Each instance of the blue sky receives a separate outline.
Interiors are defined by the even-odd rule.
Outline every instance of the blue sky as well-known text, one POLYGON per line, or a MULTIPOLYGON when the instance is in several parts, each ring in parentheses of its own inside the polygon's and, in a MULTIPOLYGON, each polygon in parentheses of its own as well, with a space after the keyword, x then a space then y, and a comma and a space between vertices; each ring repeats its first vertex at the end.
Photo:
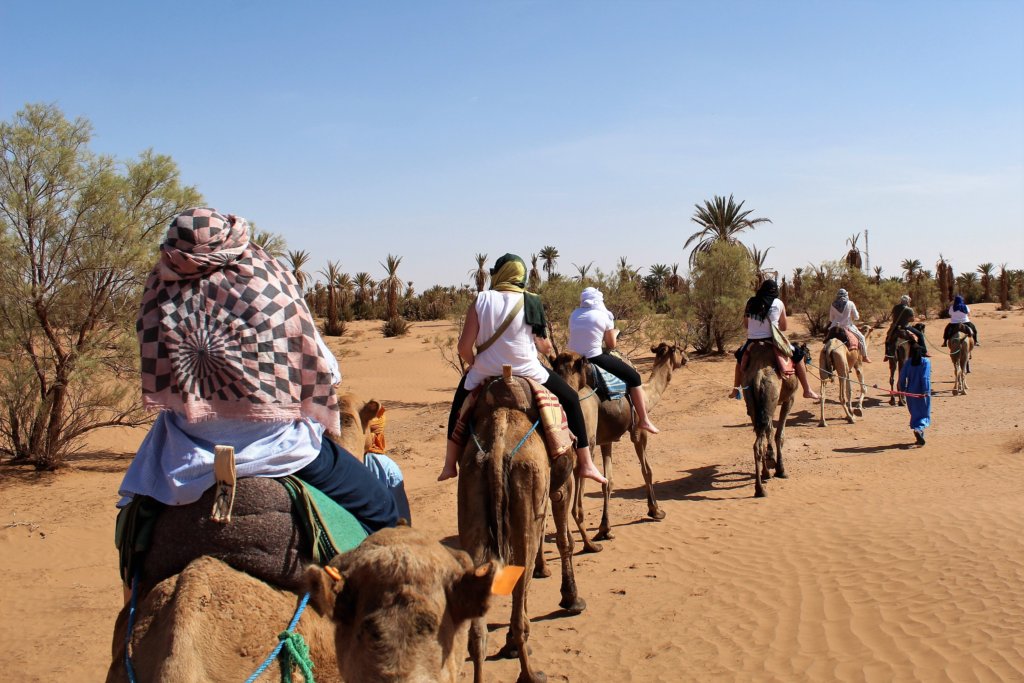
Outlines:
POLYGON ((682 244, 697 227, 689 221, 697 201, 729 193, 774 224, 760 227, 744 241, 770 250, 767 263, 783 271, 843 255, 847 236, 869 228, 872 263, 895 275, 903 258, 917 258, 931 268, 941 251, 960 273, 986 261, 1024 267, 1024 2, 294 2, 0 2, 5 58, 0 74, 0 118, 7 120, 27 102, 56 102, 69 117, 84 116, 95 125, 94 150, 125 158, 151 147, 176 159, 186 182, 197 185, 212 206, 244 216, 313 254, 312 272, 332 258, 350 273, 364 270, 379 278, 387 254, 403 256, 399 274, 418 288, 466 282, 476 254, 535 253, 548 244, 560 249, 559 272, 573 274, 577 263, 611 271, 621 255, 638 267, 687 262, 682 244))

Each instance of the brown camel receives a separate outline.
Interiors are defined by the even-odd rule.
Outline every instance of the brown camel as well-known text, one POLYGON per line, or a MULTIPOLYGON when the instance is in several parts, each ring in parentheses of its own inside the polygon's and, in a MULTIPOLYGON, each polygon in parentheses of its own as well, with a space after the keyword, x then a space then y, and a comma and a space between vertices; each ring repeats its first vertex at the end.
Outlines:
POLYGON ((341 446, 361 460, 368 449, 371 438, 369 430, 369 421, 375 417, 380 409, 381 404, 373 398, 365 402, 352 393, 347 393, 338 396, 339 406, 341 414, 341 435, 330 435, 341 446))
MULTIPOLYGON (((556 541, 562 561, 561 607, 572 613, 582 612, 587 604, 578 596, 573 567, 573 541, 567 526, 572 482, 571 475, 575 462, 572 452, 550 459, 540 431, 538 412, 527 381, 510 375, 491 380, 479 394, 474 408, 472 434, 459 460, 458 495, 458 520, 460 543, 478 566, 493 560, 526 568, 536 566, 550 498, 556 527, 556 541)), ((509 633, 498 657, 519 658, 521 666, 520 683, 537 683, 545 680, 547 676, 531 667, 528 644, 530 624, 527 614, 527 601, 531 572, 525 572, 514 588, 509 633)), ((473 662, 475 683, 483 682, 483 665, 487 642, 487 629, 483 618, 478 618, 470 626, 469 651, 473 662)))
MULTIPOLYGON (((825 385, 836 379, 839 389, 839 401, 843 408, 848 422, 852 424, 856 422, 855 413, 863 417, 863 401, 866 394, 862 366, 862 348, 851 350, 839 339, 830 336, 825 342, 819 357, 819 369, 821 383, 820 400, 820 419, 819 426, 824 427, 828 425, 825 419, 825 385), (857 408, 853 408, 852 373, 856 373, 859 389, 859 396, 857 408)), ((874 330, 867 325, 862 330, 866 341, 874 330)))
POLYGON ((974 344, 972 335, 959 329, 950 337, 948 344, 950 357, 953 364, 955 377, 953 395, 966 395, 968 387, 966 379, 969 369, 969 363, 974 344))
MULTIPOLYGON (((320 567, 310 566, 306 573, 311 608, 303 611, 296 630, 307 642, 317 681, 455 682, 465 657, 467 622, 486 613, 495 565, 474 566, 466 553, 449 549, 408 526, 378 531, 353 550, 335 558, 330 564, 339 580, 320 567)), ((132 664, 136 680, 196 683, 211 681, 243 681, 254 673, 278 642, 278 634, 285 630, 300 600, 297 594, 273 587, 208 556, 193 561, 184 571, 160 583, 139 603, 131 639, 132 664)), ((113 643, 113 661, 106 679, 108 683, 127 681, 125 642, 129 607, 118 616, 113 643)), ((280 680, 281 670, 277 659, 258 680, 280 680)))
POLYGON ((756 437, 753 449, 755 470, 755 497, 765 497, 763 482, 770 478, 769 466, 774 466, 776 477, 787 478, 784 468, 783 451, 786 420, 794 402, 800 384, 795 374, 781 380, 776 370, 775 351, 772 340, 756 340, 751 342, 747 366, 742 376, 742 391, 748 414, 752 420, 756 437), (778 405, 780 409, 777 427, 773 425, 773 412, 778 405), (772 441, 774 431, 774 450, 772 441))
MULTIPOLYGON (((603 504, 602 519, 597 533, 591 541, 584 529, 584 516, 582 508, 584 482, 576 477, 576 491, 573 504, 573 514, 581 534, 585 552, 599 552, 603 547, 594 541, 613 539, 609 515, 610 499, 613 485, 612 462, 612 447, 624 434, 629 433, 639 462, 647 491, 648 517, 659 520, 665 517, 655 497, 652 471, 647 458, 647 446, 649 433, 638 428, 630 402, 625 399, 600 401, 595 434, 589 443, 601 446, 604 474, 608 481, 603 487, 603 504)), ((683 350, 671 344, 663 342, 650 348, 655 357, 648 380, 643 384, 648 410, 654 409, 671 380, 673 372, 687 363, 688 359, 683 350)), ((554 367, 573 387, 581 380, 572 377, 575 371, 570 362, 554 367)), ((590 381, 586 376, 582 381, 590 381)))
MULTIPOLYGON (((905 406, 904 397, 896 392, 895 384, 903 367, 909 356, 910 344, 915 341, 916 337, 905 329, 900 329, 894 332, 896 343, 894 356, 888 358, 890 395, 889 405, 905 406)), ((923 323, 918 323, 913 326, 923 333, 925 327, 923 323)))

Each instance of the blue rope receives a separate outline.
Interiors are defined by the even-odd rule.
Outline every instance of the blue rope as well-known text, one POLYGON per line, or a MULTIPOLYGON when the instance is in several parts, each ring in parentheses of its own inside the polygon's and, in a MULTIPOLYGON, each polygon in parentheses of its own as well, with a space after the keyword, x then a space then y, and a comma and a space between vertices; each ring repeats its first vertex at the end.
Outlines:
MULTIPOLYGON (((540 423, 539 418, 531 427, 511 452, 510 457, 514 456, 523 445, 527 439, 537 428, 540 423)), ((483 447, 471 425, 470 432, 477 447, 481 453, 489 452, 483 447)))
POLYGON ((132 580, 132 587, 129 607, 128 622, 125 640, 125 664, 128 679, 130 683, 136 683, 133 666, 131 661, 130 650, 131 639, 133 631, 136 613, 137 597, 137 592, 139 576, 138 570, 132 580))
MULTIPOLYGON (((253 683, 270 665, 278 655, 285 643, 286 638, 279 638, 278 644, 257 670, 247 679, 245 683, 253 683)), ((294 631, 310 597, 310 593, 307 592, 302 599, 285 633, 289 634, 294 631)))

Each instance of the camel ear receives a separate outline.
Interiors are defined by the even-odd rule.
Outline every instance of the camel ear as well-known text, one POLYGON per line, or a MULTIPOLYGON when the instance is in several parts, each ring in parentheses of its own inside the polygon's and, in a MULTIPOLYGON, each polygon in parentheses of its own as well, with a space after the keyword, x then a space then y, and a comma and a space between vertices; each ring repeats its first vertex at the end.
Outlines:
POLYGON ((362 430, 366 430, 370 420, 381 415, 384 409, 378 401, 371 399, 364 404, 359 410, 359 414, 362 430))
POLYGON ((310 596, 309 603, 320 614, 326 616, 333 616, 338 595, 344 586, 345 580, 338 570, 332 566, 322 567, 318 565, 309 565, 306 570, 304 578, 304 587, 310 596))
POLYGON ((478 567, 467 570, 455 580, 449 591, 449 604, 453 618, 457 624, 468 619, 479 618, 486 614, 489 604, 492 586, 497 569, 494 562, 488 562, 478 567))

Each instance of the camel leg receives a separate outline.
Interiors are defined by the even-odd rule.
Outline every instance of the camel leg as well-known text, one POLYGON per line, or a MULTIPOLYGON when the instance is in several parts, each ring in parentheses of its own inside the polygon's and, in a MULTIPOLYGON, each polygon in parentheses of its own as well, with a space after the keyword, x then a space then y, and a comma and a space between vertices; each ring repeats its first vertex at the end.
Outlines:
POLYGON ((859 416, 863 417, 863 403, 865 395, 864 378, 861 365, 858 363, 854 368, 856 372, 859 390, 858 403, 855 413, 859 416))
MULTIPOLYGON (((601 545, 592 541, 585 528, 585 516, 583 510, 583 497, 586 478, 581 478, 578 473, 574 473, 574 478, 573 509, 572 513, 582 540, 584 553, 590 553, 599 552, 603 549, 601 545)), ((607 478, 607 468, 605 471, 607 478)))
POLYGON ((609 517, 610 497, 613 480, 613 475, 612 444, 601 444, 603 464, 603 470, 608 483, 602 486, 603 500, 603 505, 602 518, 598 532, 594 537, 594 541, 607 540, 612 540, 614 536, 611 530, 609 517))
POLYGON ((539 535, 538 546, 538 550, 536 557, 533 573, 534 578, 546 578, 550 576, 551 572, 547 565, 544 556, 544 540, 546 528, 541 526, 539 535))
POLYGON ((664 511, 660 509, 654 493, 653 480, 653 473, 648 460, 646 452, 647 439, 646 435, 642 434, 640 440, 634 443, 634 447, 637 455, 647 491, 648 517, 657 520, 664 519, 666 515, 664 511))
POLYGON ((473 664, 473 677, 474 683, 484 683, 483 666, 486 653, 488 632, 487 631, 485 618, 481 618, 473 619, 470 626, 468 647, 470 658, 473 664))
POLYGON ((827 423, 825 419, 825 376, 822 370, 820 384, 820 397, 819 401, 820 411, 820 416, 819 427, 827 427, 827 423))
POLYGON ((785 434, 786 420, 795 400, 795 396, 792 395, 784 401, 780 410, 778 425, 775 434, 775 439, 777 466, 775 473, 775 477, 780 478, 788 478, 784 468, 783 453, 783 449, 785 438, 785 434))
POLYGON ((761 472, 761 466, 763 459, 763 451, 765 447, 765 438, 763 433, 758 433, 756 437, 753 449, 754 453, 755 496, 756 497, 765 497, 765 493, 762 481, 761 472))
POLYGON ((762 467, 761 477, 763 482, 767 482, 771 477, 770 469, 776 466, 773 440, 774 428, 770 417, 769 422, 764 439, 761 461, 762 467))
MULTIPOLYGON (((562 575, 560 607, 574 614, 578 614, 586 609, 586 602, 579 596, 574 574, 573 558, 574 542, 569 527, 569 514, 572 480, 570 479, 551 497, 551 506, 556 528, 556 543, 560 554, 562 575)), ((538 555, 543 554, 538 551, 538 555)))
POLYGON ((847 367, 845 376, 842 381, 845 389, 845 394, 843 403, 848 422, 851 424, 857 422, 853 413, 852 382, 851 368, 847 367))
MULTIPOLYGON (((526 470, 511 475, 519 480, 512 482, 510 488, 519 492, 510 494, 508 511, 511 533, 512 563, 528 567, 535 563, 536 554, 539 550, 539 537, 537 526, 543 527, 546 516, 547 496, 536 502, 534 492, 548 489, 546 477, 537 478, 533 472, 526 470)), ((512 612, 506 642, 496 656, 504 658, 519 658, 521 671, 518 681, 525 683, 541 683, 547 680, 543 672, 531 670, 528 644, 530 625, 528 617, 527 596, 532 576, 530 572, 525 572, 513 592, 512 612)))
POLYGON ((890 406, 896 406, 896 396, 892 393, 895 389, 894 380, 896 365, 894 361, 890 360, 889 363, 889 384, 890 388, 889 403, 890 406))

